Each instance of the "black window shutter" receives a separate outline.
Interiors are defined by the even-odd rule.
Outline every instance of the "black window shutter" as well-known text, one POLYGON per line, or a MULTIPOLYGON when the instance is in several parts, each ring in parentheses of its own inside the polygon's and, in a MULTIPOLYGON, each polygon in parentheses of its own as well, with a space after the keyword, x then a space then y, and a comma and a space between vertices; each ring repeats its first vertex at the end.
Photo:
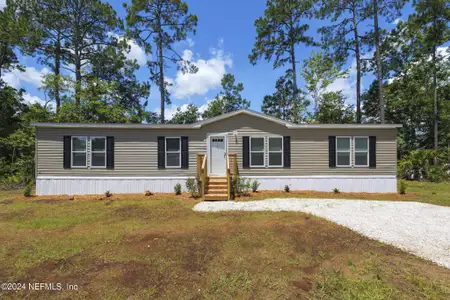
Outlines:
POLYGON ((376 168, 376 136, 370 136, 369 139, 369 167, 372 168, 376 168))
POLYGON ((159 136, 157 137, 158 145, 158 169, 164 169, 165 167, 165 137, 161 136, 159 136))
POLYGON ((182 136, 181 139, 181 168, 184 169, 188 169, 189 167, 189 140, 187 136, 182 136))
POLYGON ((107 139, 107 168, 110 169, 114 169, 114 137, 112 136, 108 136, 107 139))
POLYGON ((71 167, 71 136, 64 136, 63 139, 63 168, 66 169, 70 169, 71 167))
POLYGON ((330 136, 328 137, 329 141, 329 167, 331 168, 335 168, 336 166, 336 136, 330 136))
POLYGON ((283 158, 284 168, 290 168, 291 166, 291 149, 290 136, 284 136, 283 139, 283 152, 284 157, 283 158))
POLYGON ((243 154, 242 152, 243 158, 243 168, 249 168, 250 166, 250 159, 249 154, 250 156, 249 149, 249 137, 247 136, 243 136, 243 154))

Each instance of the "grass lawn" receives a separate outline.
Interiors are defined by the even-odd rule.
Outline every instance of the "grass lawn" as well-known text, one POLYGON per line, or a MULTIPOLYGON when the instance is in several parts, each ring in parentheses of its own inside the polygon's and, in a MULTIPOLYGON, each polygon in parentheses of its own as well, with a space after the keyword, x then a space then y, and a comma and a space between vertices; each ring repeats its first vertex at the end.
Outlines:
MULTIPOLYGON (((151 298, 174 299, 450 299, 450 270, 446 269, 387 245, 366 238, 350 230, 325 220, 301 213, 240 212, 220 213, 196 213, 190 209, 197 202, 189 198, 169 195, 155 195, 148 197, 136 195, 114 195, 110 198, 92 197, 88 200, 81 197, 74 200, 45 198, 41 200, 20 198, 21 191, 0 191, 0 282, 45 282, 78 285, 78 291, 31 291, 11 293, 0 291, 0 298, 54 299, 147 299, 151 298)), ((425 202, 437 201, 429 188, 423 190, 425 202)), ((409 186, 418 196, 420 186, 409 186)))

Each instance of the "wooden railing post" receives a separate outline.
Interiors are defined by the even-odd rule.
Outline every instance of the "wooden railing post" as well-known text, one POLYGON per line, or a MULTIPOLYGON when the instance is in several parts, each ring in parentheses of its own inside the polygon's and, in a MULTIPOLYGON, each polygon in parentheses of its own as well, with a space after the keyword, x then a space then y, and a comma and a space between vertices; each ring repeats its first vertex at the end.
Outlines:
POLYGON ((230 157, 227 153, 226 158, 226 168, 227 186, 227 196, 228 200, 231 200, 231 182, 230 165, 230 157))

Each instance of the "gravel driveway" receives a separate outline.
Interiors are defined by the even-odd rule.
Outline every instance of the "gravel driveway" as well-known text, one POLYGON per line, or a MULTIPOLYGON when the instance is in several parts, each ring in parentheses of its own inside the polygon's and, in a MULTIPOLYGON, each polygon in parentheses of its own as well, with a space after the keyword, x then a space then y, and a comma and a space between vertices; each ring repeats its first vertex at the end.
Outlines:
POLYGON ((194 207, 194 211, 210 212, 238 210, 245 211, 297 211, 309 213, 329 220, 349 228, 366 236, 395 246, 446 267, 450 269, 450 207, 446 207, 414 202, 402 202, 355 200, 316 199, 292 199, 272 199, 259 201, 239 202, 230 201, 216 202, 201 202, 194 207))

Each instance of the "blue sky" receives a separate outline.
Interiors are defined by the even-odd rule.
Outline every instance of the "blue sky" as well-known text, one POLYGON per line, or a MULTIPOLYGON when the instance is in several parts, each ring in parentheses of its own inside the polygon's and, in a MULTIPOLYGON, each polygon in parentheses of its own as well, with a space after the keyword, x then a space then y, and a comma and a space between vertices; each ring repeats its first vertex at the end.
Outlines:
MULTIPOLYGON (((242 95, 251 101, 251 108, 259 111, 263 97, 274 92, 275 81, 284 73, 284 69, 273 70, 272 62, 260 61, 254 66, 249 63, 248 57, 255 41, 256 33, 254 22, 257 18, 263 15, 265 8, 265 0, 242 1, 232 0, 224 1, 188 0, 189 10, 198 16, 197 34, 189 36, 188 40, 176 45, 176 49, 183 54, 199 67, 199 73, 186 75, 177 72, 175 66, 166 72, 167 79, 175 84, 171 87, 172 98, 172 106, 167 107, 166 117, 170 118, 170 114, 178 107, 182 107, 192 103, 204 108, 208 100, 213 99, 220 90, 220 79, 226 72, 233 73, 237 81, 243 82, 245 89, 242 95)), ((17 71, 5 75, 5 79, 9 84, 26 89, 25 100, 32 102, 45 100, 45 96, 39 88, 42 75, 49 70, 38 63, 36 57, 21 57, 21 63, 27 67, 26 72, 21 73, 17 71)), ((347 97, 347 103, 354 104, 355 94, 355 81, 354 58, 350 57, 345 67, 350 69, 348 78, 338 80, 329 88, 333 90, 342 90, 347 97)), ((135 43, 131 43, 131 50, 128 57, 135 58, 142 65, 136 74, 139 80, 148 80, 148 70, 145 65, 146 55, 135 43)), ((159 95, 157 87, 153 85, 147 109, 154 111, 159 111, 159 95)), ((296 49, 296 54, 299 61, 309 58, 310 52, 317 49, 300 45, 296 49)), ((306 20, 310 25, 310 35, 319 38, 316 32, 318 27, 329 24, 328 21, 306 20)), ((125 11, 119 1, 110 1, 113 6, 121 17, 125 17, 125 11)), ((364 76, 362 86, 363 90, 367 88, 373 79, 372 74, 364 76)), ((404 20, 412 10, 408 4, 400 18, 404 20)), ((382 21, 381 26, 387 29, 392 29, 396 25, 382 21)), ((303 80, 298 73, 299 87, 303 87, 303 80)), ((4 0, 0 0, 0 5, 4 0)))

